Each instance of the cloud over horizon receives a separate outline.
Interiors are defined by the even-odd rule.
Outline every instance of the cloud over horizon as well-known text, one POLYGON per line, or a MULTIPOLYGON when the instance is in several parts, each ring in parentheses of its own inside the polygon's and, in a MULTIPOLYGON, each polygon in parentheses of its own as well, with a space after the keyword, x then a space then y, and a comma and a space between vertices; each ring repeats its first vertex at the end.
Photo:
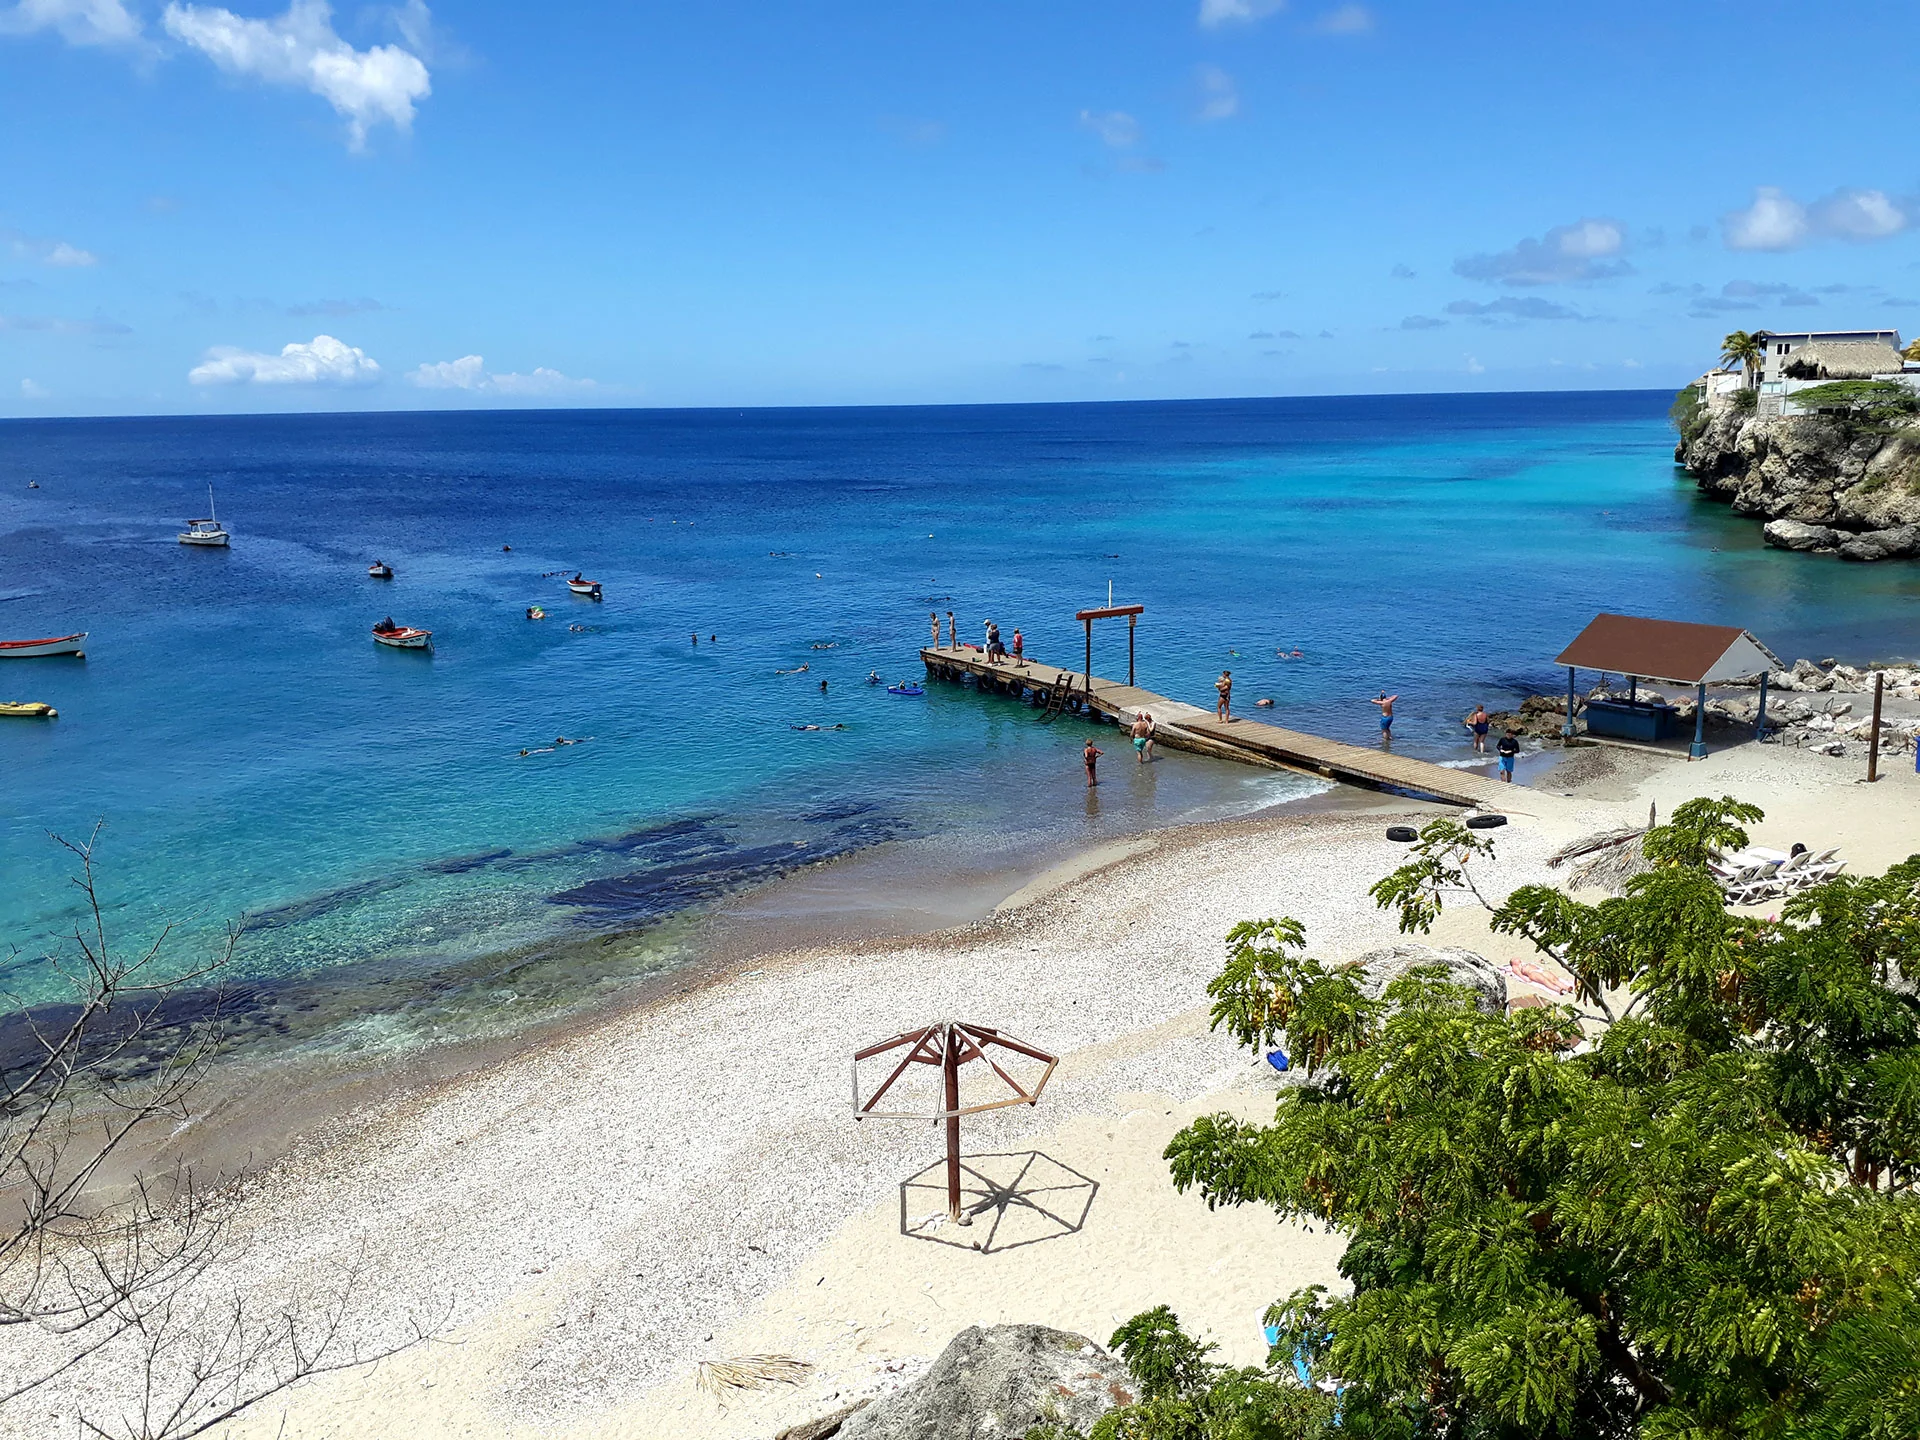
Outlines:
POLYGON ((601 388, 595 380, 573 378, 551 368, 537 367, 529 374, 512 372, 494 373, 486 371, 482 355, 471 354, 452 361, 424 363, 407 373, 408 382, 423 389, 495 394, 520 398, 547 398, 590 393, 601 388))
POLYGON ((1615 220, 1591 217, 1550 228, 1541 238, 1524 238, 1508 250, 1462 257, 1454 262, 1453 272, 1464 278, 1520 287, 1566 284, 1612 278, 1632 272, 1630 266, 1618 257, 1626 246, 1625 226, 1615 220))
POLYGON ((1776 186, 1760 186, 1750 206, 1724 214, 1721 220, 1723 242, 1728 249, 1744 251, 1787 251, 1821 240, 1832 239, 1861 243, 1884 239, 1911 226, 1914 202, 1889 196, 1881 190, 1843 187, 1804 205, 1776 186))
POLYGON ((237 347, 215 347, 207 352, 207 358, 189 372, 188 379, 195 386, 253 385, 309 385, 335 387, 361 387, 377 384, 382 377, 381 367, 361 350, 323 333, 307 343, 289 342, 278 354, 250 351, 237 347))

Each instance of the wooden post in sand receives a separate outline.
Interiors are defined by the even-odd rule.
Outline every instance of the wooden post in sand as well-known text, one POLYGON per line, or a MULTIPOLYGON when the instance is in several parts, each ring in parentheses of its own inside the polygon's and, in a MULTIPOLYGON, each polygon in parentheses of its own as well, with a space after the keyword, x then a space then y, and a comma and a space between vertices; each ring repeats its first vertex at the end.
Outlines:
POLYGON ((945 1125, 945 1141, 949 1219, 961 1221, 960 1109, 960 1035, 956 1026, 947 1028, 943 1057, 945 1125))
POLYGON ((1877 779, 1877 761, 1880 745, 1882 718, 1882 704, 1884 681, 1884 672, 1876 672, 1870 736, 1870 748, 1866 781, 1873 784, 1877 779))

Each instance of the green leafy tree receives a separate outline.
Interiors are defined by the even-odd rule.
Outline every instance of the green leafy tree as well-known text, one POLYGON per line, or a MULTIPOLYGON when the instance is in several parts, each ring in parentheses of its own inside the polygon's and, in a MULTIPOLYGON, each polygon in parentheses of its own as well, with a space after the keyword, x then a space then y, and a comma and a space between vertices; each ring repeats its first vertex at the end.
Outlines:
POLYGON ((1869 380, 1830 381, 1793 392, 1790 397, 1794 406, 1804 411, 1812 411, 1854 433, 1884 433, 1920 413, 1920 394, 1900 382, 1869 380))
POLYGON ((1574 976, 1573 1004, 1490 1016, 1439 969, 1409 972, 1370 1001, 1348 971, 1306 959, 1301 927, 1280 919, 1237 928, 1214 993, 1214 1022, 1256 1048, 1278 1040, 1313 1058, 1314 1074, 1282 1096, 1269 1126, 1210 1115, 1183 1129, 1166 1151, 1177 1187, 1199 1189, 1210 1205, 1256 1203, 1344 1231, 1346 1295, 1300 1290, 1267 1313, 1279 1336, 1266 1371, 1215 1370, 1164 1311, 1138 1318, 1113 1339, 1144 1380, 1142 1402, 1100 1422, 1113 1440, 1209 1440, 1228 1435, 1425 1440, 1645 1437, 1649 1440, 1886 1440, 1920 1434, 1920 1007, 1905 977, 1920 974, 1920 856, 1877 876, 1837 878, 1791 898, 1774 920, 1730 914, 1706 862, 1744 842, 1755 808, 1727 799, 1690 801, 1645 838, 1651 869, 1596 905, 1535 885, 1492 903, 1472 878, 1492 844, 1448 820, 1427 826, 1410 861, 1373 889, 1406 930, 1424 933, 1450 899, 1486 905, 1496 930, 1529 938, 1574 976), (1294 1357, 1340 1387, 1337 1402, 1290 1381, 1294 1357), (1224 1414, 1274 1429, 1215 1430, 1224 1414))
POLYGON ((1668 412, 1670 424, 1683 440, 1691 440, 1702 421, 1706 410, 1699 385, 1690 384, 1677 391, 1668 412))

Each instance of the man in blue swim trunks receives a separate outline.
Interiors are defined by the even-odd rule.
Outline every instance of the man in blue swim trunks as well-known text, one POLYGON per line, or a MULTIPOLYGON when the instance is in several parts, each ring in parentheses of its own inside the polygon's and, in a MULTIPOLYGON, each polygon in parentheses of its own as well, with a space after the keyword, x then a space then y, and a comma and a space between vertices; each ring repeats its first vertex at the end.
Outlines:
POLYGON ((1520 749, 1517 731, 1509 726, 1497 745, 1501 780, 1512 784, 1516 759, 1520 749))
POLYGON ((1394 714, 1393 707, 1398 698, 1397 694, 1389 696, 1386 692, 1382 691, 1379 696, 1371 702, 1380 708, 1380 729, 1384 738, 1389 738, 1394 714))

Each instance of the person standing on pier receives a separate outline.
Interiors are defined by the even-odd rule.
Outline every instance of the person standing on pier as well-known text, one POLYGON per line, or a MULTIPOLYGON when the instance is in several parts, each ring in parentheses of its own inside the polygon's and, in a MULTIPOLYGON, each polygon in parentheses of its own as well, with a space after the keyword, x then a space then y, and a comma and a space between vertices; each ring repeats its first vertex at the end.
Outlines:
POLYGON ((940 643, 941 627, 938 612, 930 612, 930 621, 932 633, 932 648, 937 650, 941 648, 940 643))
POLYGON ((1230 721, 1230 706, 1232 683, 1230 670, 1224 670, 1215 683, 1215 687, 1218 695, 1217 708, 1217 718, 1222 721, 1230 721))
POLYGON ((953 611, 947 611, 946 618, 949 636, 949 647, 957 652, 960 647, 957 637, 957 624, 953 611))
POLYGON ((1024 667, 1023 638, 1021 631, 1016 627, 1012 638, 1011 651, 1014 662, 1017 666, 1024 667))
POLYGON ((1083 754, 1087 785, 1090 789, 1098 784, 1096 772, 1097 759, 1105 753, 1096 747, 1089 737, 1085 743, 1083 754))

